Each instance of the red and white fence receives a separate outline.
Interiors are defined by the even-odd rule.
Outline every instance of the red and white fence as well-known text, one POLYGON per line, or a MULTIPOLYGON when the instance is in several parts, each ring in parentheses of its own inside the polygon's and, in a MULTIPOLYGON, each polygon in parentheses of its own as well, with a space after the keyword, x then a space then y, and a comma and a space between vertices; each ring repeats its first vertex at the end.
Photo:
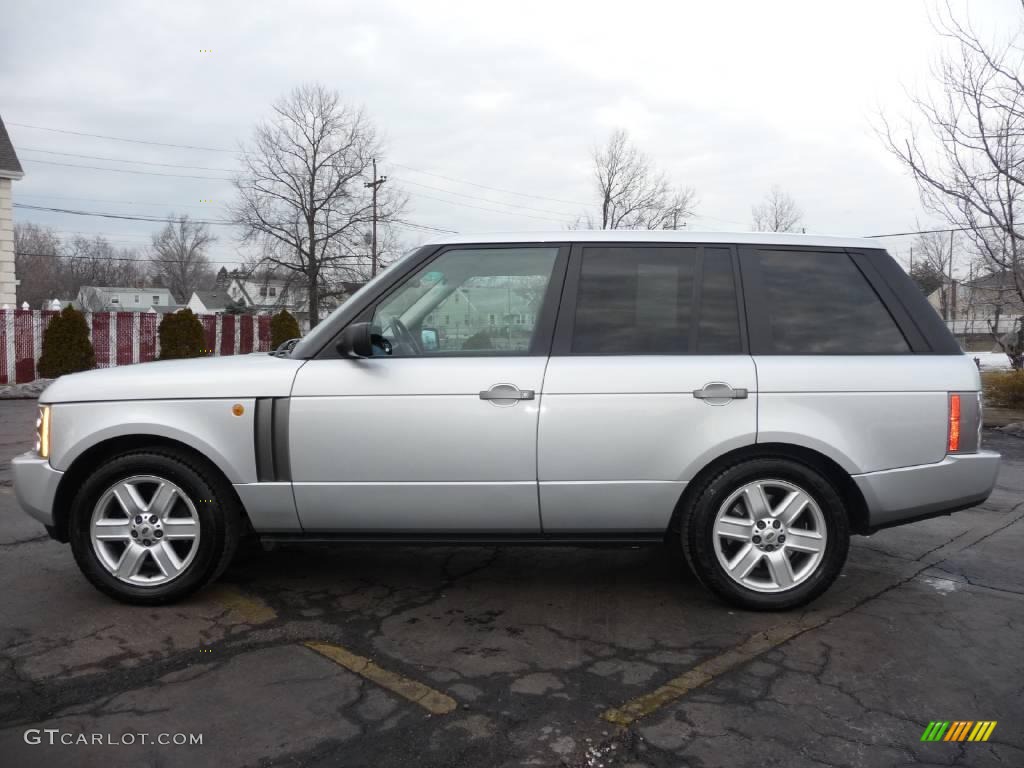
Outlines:
MULTIPOLYGON (((102 368, 151 361, 160 357, 158 327, 162 316, 152 313, 120 312, 85 313, 96 357, 96 368, 102 368)), ((36 368, 41 351, 43 333, 51 320, 59 312, 32 310, 0 310, 0 385, 33 381, 37 377, 36 368)), ((206 354, 216 356, 240 354, 270 350, 270 315, 198 315, 205 332, 206 354)))

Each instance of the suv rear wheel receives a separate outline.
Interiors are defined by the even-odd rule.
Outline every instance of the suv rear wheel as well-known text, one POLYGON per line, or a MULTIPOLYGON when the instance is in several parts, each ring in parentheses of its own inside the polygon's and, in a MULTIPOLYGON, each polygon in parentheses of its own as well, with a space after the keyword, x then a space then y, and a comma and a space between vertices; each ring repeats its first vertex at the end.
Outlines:
POLYGON ((785 458, 760 458, 737 463, 714 476, 700 489, 691 509, 684 511, 681 528, 682 544, 688 562, 702 583, 722 598, 741 607, 758 610, 782 610, 806 604, 825 591, 841 571, 847 555, 849 539, 848 518, 844 504, 828 480, 807 465, 785 458))
POLYGON ((191 593, 218 577, 230 561, 238 544, 240 512, 237 504, 224 481, 184 452, 163 448, 128 452, 109 459, 85 481, 72 502, 70 539, 74 556, 85 576, 101 591, 124 602, 152 605, 174 601, 191 593))

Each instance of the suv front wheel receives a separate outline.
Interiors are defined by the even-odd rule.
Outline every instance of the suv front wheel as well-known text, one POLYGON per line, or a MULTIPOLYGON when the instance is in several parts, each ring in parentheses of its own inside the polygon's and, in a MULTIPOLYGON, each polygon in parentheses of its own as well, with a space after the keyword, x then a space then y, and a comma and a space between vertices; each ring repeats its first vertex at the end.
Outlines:
POLYGON ((83 483, 72 503, 70 539, 74 556, 81 570, 96 588, 121 601, 149 605, 171 602, 188 595, 218 577, 231 560, 237 546, 241 515, 227 483, 186 453, 168 447, 127 452, 109 459, 83 483))
POLYGON ((835 489, 822 475, 802 463, 782 458, 759 458, 738 463, 716 474, 700 489, 691 509, 683 511, 681 530, 683 550, 692 569, 704 585, 730 603, 753 610, 781 610, 804 605, 824 592, 840 573, 848 553, 849 527, 846 509, 835 489))

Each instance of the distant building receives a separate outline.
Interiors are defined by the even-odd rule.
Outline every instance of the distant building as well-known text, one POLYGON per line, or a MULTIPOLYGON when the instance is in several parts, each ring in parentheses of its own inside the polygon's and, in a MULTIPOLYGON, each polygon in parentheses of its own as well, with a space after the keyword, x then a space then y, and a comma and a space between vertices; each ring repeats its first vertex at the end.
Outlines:
POLYGON ((74 304, 83 311, 92 312, 115 311, 127 311, 140 312, 151 311, 162 314, 176 311, 181 308, 168 289, 156 287, 141 288, 97 286, 81 286, 74 304))
POLYGON ((231 298, 226 290, 194 291, 186 305, 194 314, 213 314, 229 312, 237 312, 242 306, 231 298))
POLYGON ((994 273, 965 281, 953 280, 952 284, 947 280, 927 297, 938 314, 946 320, 948 326, 955 334, 968 335, 990 335, 993 330, 999 335, 1015 329, 1018 318, 1024 317, 1024 306, 1011 275, 1002 276, 994 273), (947 313, 947 302, 950 306, 947 313))
POLYGON ((473 348, 473 344, 483 344, 482 348, 504 349, 516 348, 527 340, 534 325, 544 286, 533 277, 477 277, 471 279, 454 291, 424 318, 423 327, 436 329, 448 348, 473 348))
POLYGON ((15 267, 13 226, 12 181, 21 179, 24 173, 2 120, 0 118, 0 308, 5 305, 16 306, 16 289, 19 282, 16 278, 15 267))

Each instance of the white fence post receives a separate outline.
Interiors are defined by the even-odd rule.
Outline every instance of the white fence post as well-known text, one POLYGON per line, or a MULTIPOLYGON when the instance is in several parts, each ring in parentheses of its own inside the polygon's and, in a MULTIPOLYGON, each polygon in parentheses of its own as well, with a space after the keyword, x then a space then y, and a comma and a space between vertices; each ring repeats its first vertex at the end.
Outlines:
POLYGON ((6 346, 7 380, 7 384, 14 384, 16 380, 16 361, 15 359, 16 351, 14 335, 15 330, 14 317, 14 310, 4 311, 5 318, 6 334, 6 346))
POLYGON ((133 312, 132 335, 132 363, 140 363, 140 349, 141 327, 141 313, 133 312))

